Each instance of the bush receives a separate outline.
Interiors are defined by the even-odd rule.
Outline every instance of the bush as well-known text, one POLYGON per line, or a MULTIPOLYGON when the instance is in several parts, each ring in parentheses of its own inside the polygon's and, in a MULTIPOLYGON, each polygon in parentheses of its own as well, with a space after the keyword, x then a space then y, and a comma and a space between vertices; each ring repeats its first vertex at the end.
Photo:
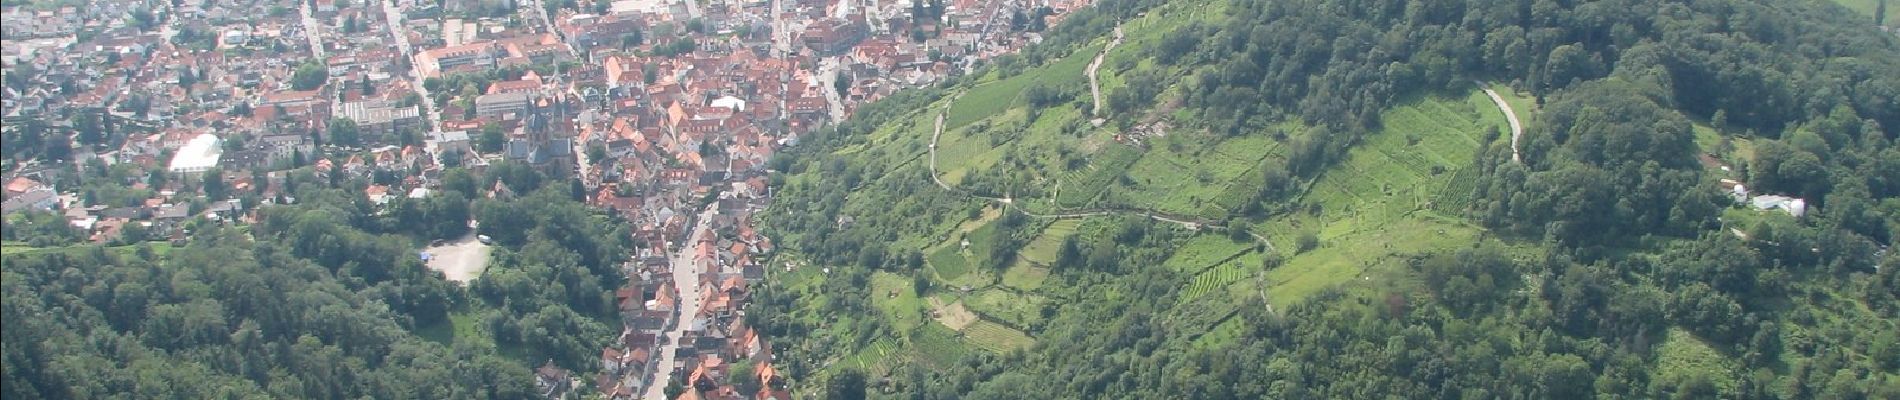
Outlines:
POLYGON ((1296 239, 1296 254, 1300 254, 1317 248, 1320 243, 1316 233, 1311 231, 1307 231, 1299 234, 1296 239))

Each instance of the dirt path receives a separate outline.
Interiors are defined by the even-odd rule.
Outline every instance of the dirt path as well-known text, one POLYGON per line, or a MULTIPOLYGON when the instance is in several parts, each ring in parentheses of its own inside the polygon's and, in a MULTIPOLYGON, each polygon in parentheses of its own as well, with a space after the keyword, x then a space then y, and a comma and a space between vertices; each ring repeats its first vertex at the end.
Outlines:
POLYGON ((1121 43, 1124 37, 1122 28, 1118 25, 1114 30, 1114 37, 1094 59, 1088 67, 1085 73, 1089 80, 1093 103, 1092 115, 1099 117, 1102 115, 1103 102, 1098 79, 1098 70, 1100 66, 1104 61, 1107 54, 1115 47, 1121 43))
POLYGON ((1497 93, 1493 90, 1489 88, 1487 84, 1481 81, 1474 81, 1505 115, 1511 130, 1511 145, 1513 161, 1521 165, 1520 142, 1523 131, 1520 121, 1517 115, 1508 103, 1497 93))
POLYGON ((441 271, 448 280, 464 284, 478 277, 484 270, 489 258, 490 248, 476 239, 475 234, 471 233, 465 237, 437 246, 426 247, 422 252, 429 256, 425 264, 431 270, 441 271))

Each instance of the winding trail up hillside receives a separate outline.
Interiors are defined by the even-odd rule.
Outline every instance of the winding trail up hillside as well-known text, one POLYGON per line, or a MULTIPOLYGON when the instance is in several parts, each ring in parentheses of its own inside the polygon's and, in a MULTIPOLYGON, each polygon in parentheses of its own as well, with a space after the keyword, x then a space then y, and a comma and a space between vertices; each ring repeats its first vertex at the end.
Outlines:
POLYGON ((1518 163, 1522 163, 1519 145, 1523 131, 1523 128, 1517 115, 1508 103, 1497 93, 1488 87, 1486 83, 1479 81, 1474 81, 1481 89, 1496 105, 1504 114, 1507 120, 1511 130, 1511 139, 1512 161, 1518 163))
POLYGON ((1113 38, 1095 58, 1087 68, 1086 75, 1089 79, 1091 92, 1093 100, 1092 116, 1100 117, 1102 113, 1103 103, 1097 72, 1100 66, 1104 61, 1107 54, 1123 41, 1124 35, 1122 28, 1119 25, 1114 28, 1114 34, 1113 38))

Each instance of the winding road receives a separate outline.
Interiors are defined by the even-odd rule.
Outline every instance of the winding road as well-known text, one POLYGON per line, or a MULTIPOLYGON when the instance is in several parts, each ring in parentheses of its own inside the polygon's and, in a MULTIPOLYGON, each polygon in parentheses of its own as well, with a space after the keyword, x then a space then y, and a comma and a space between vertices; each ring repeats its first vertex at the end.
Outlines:
POLYGON ((1114 37, 1094 59, 1088 67, 1085 73, 1089 79, 1091 92, 1093 100, 1092 116, 1100 117, 1102 113, 1103 103, 1099 84, 1097 71, 1109 52, 1122 42, 1124 35, 1122 28, 1119 25, 1114 28, 1114 37))
POLYGON ((1500 95, 1490 88, 1485 82, 1479 81, 1474 81, 1481 89, 1496 105, 1504 114, 1507 120, 1511 130, 1511 145, 1513 161, 1522 165, 1520 150, 1520 142, 1523 131, 1521 123, 1517 115, 1511 107, 1500 95))

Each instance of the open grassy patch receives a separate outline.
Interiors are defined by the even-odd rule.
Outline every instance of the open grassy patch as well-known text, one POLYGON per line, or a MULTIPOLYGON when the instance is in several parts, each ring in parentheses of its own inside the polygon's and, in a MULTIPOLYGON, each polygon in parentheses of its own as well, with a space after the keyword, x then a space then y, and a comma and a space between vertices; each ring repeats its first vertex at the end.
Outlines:
POLYGON ((1086 80, 1084 73, 1088 64, 1106 43, 1083 47, 1061 60, 1047 65, 1028 69, 1017 75, 979 85, 969 90, 950 108, 946 117, 946 129, 955 129, 998 114, 1021 104, 1020 98, 1024 90, 1033 84, 1046 84, 1064 81, 1086 80))
POLYGON ((1247 135, 1222 140, 1212 145, 1196 145, 1207 138, 1189 138, 1182 135, 1169 135, 1152 146, 1126 172, 1127 180, 1112 187, 1108 197, 1111 203, 1123 204, 1181 215, 1192 215, 1215 219, 1225 218, 1227 212, 1240 204, 1223 204, 1224 195, 1232 189, 1247 193, 1257 192, 1263 182, 1253 177, 1264 159, 1279 152, 1282 146, 1265 135, 1247 135))
POLYGON ((1667 338, 1658 348, 1656 364, 1657 377, 1660 382, 1680 382, 1692 379, 1706 379, 1722 393, 1733 395, 1737 379, 1737 360, 1724 355, 1701 339, 1681 328, 1671 327, 1668 331, 1667 338))
POLYGON ((977 321, 977 316, 964 306, 962 302, 954 301, 950 302, 938 297, 931 297, 927 301, 933 311, 933 319, 951 329, 960 331, 964 328, 977 321))
POLYGON ((973 293, 964 299, 973 312, 1017 326, 1028 326, 1033 321, 1040 319, 1041 307, 1045 300, 1039 296, 1028 294, 1020 294, 994 288, 973 293))
POLYGON ((939 247, 927 255, 926 261, 936 273, 939 279, 946 281, 955 281, 961 279, 969 270, 968 262, 958 250, 956 245, 939 247))
POLYGON ((899 330, 905 330, 924 323, 922 303, 919 299, 909 278, 894 273, 879 271, 872 275, 872 286, 873 304, 884 313, 886 320, 899 330))
MULTIPOLYGON (((1303 199, 1305 203, 1322 205, 1318 213, 1297 212, 1279 217, 1255 227, 1289 257, 1280 267, 1265 272, 1271 304, 1288 304, 1333 285, 1385 275, 1377 272, 1394 270, 1404 256, 1467 246, 1478 240, 1483 231, 1451 213, 1464 205, 1443 203, 1467 201, 1474 176, 1460 171, 1470 165, 1480 147, 1509 139, 1501 136, 1485 142, 1485 132, 1492 127, 1508 133, 1508 125, 1493 103, 1479 90, 1456 96, 1429 96, 1406 102, 1381 114, 1386 125, 1348 153, 1347 159, 1323 173, 1303 199), (1317 249, 1293 255, 1298 235, 1313 232, 1322 242, 1317 249)), ((1239 279, 1232 271, 1197 277, 1196 284, 1214 284, 1239 279)))
POLYGON ((973 347, 998 353, 1003 353, 1013 350, 1024 348, 1034 343, 1034 339, 1022 332, 988 321, 977 321, 963 330, 965 341, 973 347))
POLYGON ((1210 234, 1196 235, 1174 251, 1174 253, 1162 264, 1170 269, 1186 273, 1193 273, 1207 269, 1249 250, 1255 245, 1251 242, 1235 242, 1223 234, 1210 234))
MULTIPOLYGON (((94 247, 102 247, 94 244, 80 244, 52 247, 34 247, 26 243, 17 241, 8 241, 0 244, 0 255, 7 256, 26 256, 61 253, 70 254, 78 254, 94 247)), ((146 242, 141 244, 151 247, 153 256, 162 260, 174 247, 168 242, 146 242)), ((120 256, 135 256, 140 244, 127 245, 103 247, 108 250, 120 256)), ((0 261, 1 265, 5 261, 0 261)))
POLYGON ((1018 261, 1004 272, 1002 278, 1003 285, 1022 290, 1034 290, 1040 287, 1050 274, 1051 268, 1018 261))
MULTIPOLYGON (((1832 0, 1832 1, 1869 18, 1866 22, 1870 24, 1874 21, 1870 19, 1875 16, 1879 3, 1883 0, 1832 0)), ((1900 4, 1895 4, 1893 1, 1889 0, 1886 8, 1883 23, 1888 26, 1893 26, 1900 25, 1900 4)))
POLYGON ((1055 262, 1062 242, 1076 233, 1083 221, 1079 219, 1067 219, 1053 222, 1046 226, 1041 234, 1022 249, 1022 257, 1032 262, 1049 264, 1055 262))

